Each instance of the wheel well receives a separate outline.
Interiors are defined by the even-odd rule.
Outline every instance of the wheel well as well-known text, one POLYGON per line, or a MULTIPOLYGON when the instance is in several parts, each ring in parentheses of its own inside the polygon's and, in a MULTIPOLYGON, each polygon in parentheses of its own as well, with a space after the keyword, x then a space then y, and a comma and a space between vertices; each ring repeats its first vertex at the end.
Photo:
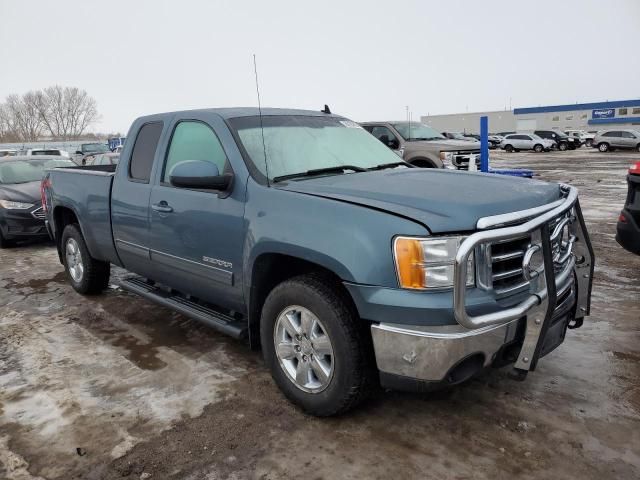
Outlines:
POLYGON ((291 278, 301 275, 314 273, 321 276, 327 283, 331 284, 353 310, 357 314, 357 309, 353 300, 338 276, 330 270, 318 264, 300 258, 278 253, 266 253, 259 256, 254 262, 251 277, 249 314, 249 336, 251 348, 256 349, 260 346, 260 321, 262 308, 269 293, 279 284, 291 278))
POLYGON ((435 163, 432 161, 426 158, 414 158, 416 159, 411 159, 407 162, 417 167, 424 168, 437 168, 435 163))
POLYGON ((65 227, 70 224, 79 223, 76 214, 70 208, 64 207, 55 207, 53 214, 53 218, 56 235, 56 245, 60 261, 62 264, 62 247, 61 243, 62 239, 62 233, 65 227))

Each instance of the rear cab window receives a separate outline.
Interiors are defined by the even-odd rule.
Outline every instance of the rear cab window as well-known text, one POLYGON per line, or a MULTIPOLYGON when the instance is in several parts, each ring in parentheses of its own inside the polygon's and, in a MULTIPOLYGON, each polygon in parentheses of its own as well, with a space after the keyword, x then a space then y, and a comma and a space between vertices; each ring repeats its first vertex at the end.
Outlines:
POLYGON ((136 138, 129 166, 129 176, 130 180, 146 183, 149 183, 150 176, 159 139, 162 132, 163 126, 163 122, 153 122, 145 124, 141 127, 136 138))

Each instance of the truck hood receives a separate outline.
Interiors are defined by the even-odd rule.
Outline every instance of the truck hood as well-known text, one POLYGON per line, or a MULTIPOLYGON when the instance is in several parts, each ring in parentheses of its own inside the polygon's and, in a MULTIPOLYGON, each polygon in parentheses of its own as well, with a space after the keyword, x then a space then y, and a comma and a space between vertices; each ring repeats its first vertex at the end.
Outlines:
POLYGON ((28 203, 36 203, 40 202, 40 188, 41 182, 37 181, 33 182, 14 184, 0 184, 0 199, 28 203))
POLYGON ((442 140, 416 141, 406 142, 405 148, 410 149, 417 149, 424 148, 428 150, 433 150, 438 149, 439 151, 480 150, 480 142, 472 140, 440 139, 442 140))
POLYGON ((432 169, 399 169, 346 174, 299 180, 277 185, 280 189, 356 204, 409 218, 424 225, 433 233, 458 232, 475 230, 478 218, 533 208, 557 200, 560 196, 560 186, 539 181, 493 174, 473 173, 432 169))

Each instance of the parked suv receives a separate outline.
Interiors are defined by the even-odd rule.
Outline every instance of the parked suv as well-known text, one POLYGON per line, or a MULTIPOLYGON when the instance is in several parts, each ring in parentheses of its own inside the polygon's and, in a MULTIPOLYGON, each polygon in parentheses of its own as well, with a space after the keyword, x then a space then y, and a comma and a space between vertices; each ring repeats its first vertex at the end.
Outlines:
POLYGON ((533 132, 540 137, 546 139, 551 140, 555 143, 555 147, 559 150, 564 151, 568 149, 573 150, 580 147, 581 143, 579 139, 572 137, 570 137, 563 133, 563 132, 551 130, 537 130, 533 132))
POLYGON ((501 148, 508 152, 524 150, 532 150, 539 153, 539 152, 548 151, 553 147, 553 142, 550 140, 542 138, 534 134, 511 134, 504 137, 500 145, 501 148))
POLYGON ((624 149, 633 149, 640 151, 640 131, 630 130, 610 130, 598 132, 594 137, 593 144, 602 152, 612 151, 617 148, 624 149))
POLYGON ((470 160, 475 161, 478 169, 480 164, 480 143, 472 139, 456 140, 447 138, 433 128, 418 122, 366 122, 361 124, 363 128, 369 132, 394 151, 407 162, 419 167, 430 168, 447 168, 463 170, 468 170, 470 160))

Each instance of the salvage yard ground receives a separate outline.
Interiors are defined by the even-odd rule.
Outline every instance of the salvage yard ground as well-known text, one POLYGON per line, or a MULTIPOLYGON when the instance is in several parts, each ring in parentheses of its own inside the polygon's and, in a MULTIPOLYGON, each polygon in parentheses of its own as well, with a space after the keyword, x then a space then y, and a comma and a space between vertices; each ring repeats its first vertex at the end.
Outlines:
POLYGON ((304 415, 284 399, 272 381, 259 355, 240 343, 166 309, 112 287, 101 296, 83 298, 69 287, 52 245, 36 244, 0 251, 0 479, 52 479, 173 478, 178 479, 305 478, 310 480, 343 478, 570 479, 640 478, 640 258, 624 252, 614 241, 615 223, 626 194, 625 170, 638 153, 601 153, 583 148, 577 151, 540 154, 491 152, 493 168, 531 168, 545 180, 570 183, 578 188, 597 257, 592 314, 581 329, 569 332, 565 344, 544 359, 523 384, 507 379, 507 369, 491 370, 468 383, 445 392, 423 395, 381 392, 357 411, 341 418, 319 419, 304 415))

